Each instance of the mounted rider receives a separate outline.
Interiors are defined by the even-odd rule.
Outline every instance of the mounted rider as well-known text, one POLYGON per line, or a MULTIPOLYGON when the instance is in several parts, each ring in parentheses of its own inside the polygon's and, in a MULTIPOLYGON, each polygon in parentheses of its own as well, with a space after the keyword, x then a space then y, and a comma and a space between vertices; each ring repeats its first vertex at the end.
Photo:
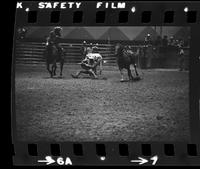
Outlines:
POLYGON ((61 45, 59 44, 61 40, 61 34, 62 28, 60 27, 54 27, 54 29, 50 32, 48 37, 47 39, 46 46, 49 47, 55 46, 58 51, 60 57, 61 56, 62 56, 63 49, 61 45))
POLYGON ((128 55, 132 55, 133 53, 133 52, 130 45, 126 46, 125 45, 123 52, 127 54, 128 55))

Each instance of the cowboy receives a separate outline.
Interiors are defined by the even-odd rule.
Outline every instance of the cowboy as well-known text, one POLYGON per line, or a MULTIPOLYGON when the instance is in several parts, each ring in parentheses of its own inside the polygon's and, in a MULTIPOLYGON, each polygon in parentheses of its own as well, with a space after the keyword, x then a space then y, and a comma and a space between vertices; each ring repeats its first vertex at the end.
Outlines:
POLYGON ((87 54, 90 53, 94 52, 93 51, 93 44, 91 42, 87 48, 87 54))
POLYGON ((94 78, 95 78, 96 80, 97 76, 94 71, 94 70, 96 67, 97 66, 96 63, 93 58, 90 58, 86 57, 85 60, 84 58, 80 64, 83 70, 78 71, 76 74, 76 75, 71 74, 72 77, 74 78, 78 78, 80 74, 88 74, 94 78))
POLYGON ((87 45, 86 41, 83 41, 81 49, 81 54, 84 60, 85 56, 86 58, 87 50, 87 45))
POLYGON ((175 41, 173 36, 171 36, 169 40, 168 45, 173 46, 175 46, 175 41))
POLYGON ((145 36, 145 40, 144 43, 145 41, 145 46, 151 45, 152 43, 151 39, 151 35, 149 34, 147 34, 146 38, 145 36))
POLYGON ((99 53, 98 48, 98 43, 96 43, 92 48, 92 53, 99 53))
POLYGON ((183 45, 182 46, 181 41, 178 45, 178 54, 179 58, 178 56, 179 60, 179 69, 180 71, 184 70, 185 54, 183 48, 182 49, 183 45))
POLYGON ((168 45, 168 36, 166 35, 165 34, 162 40, 162 46, 167 47, 168 45))
POLYGON ((48 38, 47 39, 46 46, 50 46, 54 45, 57 49, 60 55, 62 53, 63 49, 60 45, 59 42, 60 44, 61 38, 61 34, 62 28, 60 27, 54 27, 54 28, 50 33, 48 38))

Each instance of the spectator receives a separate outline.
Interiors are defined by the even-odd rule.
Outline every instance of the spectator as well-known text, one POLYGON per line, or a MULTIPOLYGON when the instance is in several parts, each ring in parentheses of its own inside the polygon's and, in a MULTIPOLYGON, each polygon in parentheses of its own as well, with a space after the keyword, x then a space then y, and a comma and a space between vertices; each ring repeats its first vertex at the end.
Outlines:
POLYGON ((17 36, 18 34, 18 39, 21 40, 25 38, 26 37, 27 29, 23 27, 19 28, 18 27, 17 34, 18 32, 17 36))
POLYGON ((171 36, 169 40, 169 41, 168 45, 171 46, 175 46, 175 41, 173 36, 171 36))
POLYGON ((161 36, 157 36, 157 37, 154 44, 156 48, 157 47, 160 46, 162 42, 162 40, 161 36))
POLYGON ((180 41, 180 43, 178 45, 178 53, 179 65, 179 69, 180 71, 184 70, 184 68, 185 56, 184 51, 182 47, 183 47, 182 41, 180 41))
POLYGON ((175 46, 178 46, 179 44, 179 40, 175 40, 175 46))
POLYGON ((167 45, 168 47, 168 37, 165 35, 162 41, 162 46, 166 47, 167 45))
POLYGON ((176 46, 176 42, 175 39, 173 39, 172 46, 176 46))
POLYGON ((183 39, 179 39, 179 46, 183 47, 184 45, 184 40, 183 39))
POLYGON ((87 46, 87 53, 92 53, 93 51, 93 44, 91 42, 88 48, 87 46))
POLYGON ((189 47, 190 45, 190 38, 189 36, 185 42, 185 45, 183 46, 189 47))
POLYGON ((87 52, 87 45, 86 41, 83 41, 81 48, 81 53, 83 60, 86 56, 87 52))
POLYGON ((150 34, 146 34, 148 35, 146 36, 144 41, 145 45, 145 46, 152 45, 151 35, 150 34))

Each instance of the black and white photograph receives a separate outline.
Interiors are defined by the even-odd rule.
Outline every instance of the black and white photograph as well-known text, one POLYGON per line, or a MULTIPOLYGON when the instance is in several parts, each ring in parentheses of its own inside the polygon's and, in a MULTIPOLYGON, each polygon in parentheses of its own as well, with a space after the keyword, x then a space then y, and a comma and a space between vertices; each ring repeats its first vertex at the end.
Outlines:
POLYGON ((15 51, 13 56, 15 77, 14 82, 14 91, 16 126, 16 135, 18 141, 27 141, 35 142, 39 141, 48 142, 58 142, 77 141, 86 142, 111 141, 152 142, 171 141, 175 142, 184 141, 190 141, 189 94, 189 70, 190 48, 191 32, 190 27, 182 26, 64 26, 56 25, 58 26, 25 26, 17 27, 15 34, 16 38, 14 43, 15 51))

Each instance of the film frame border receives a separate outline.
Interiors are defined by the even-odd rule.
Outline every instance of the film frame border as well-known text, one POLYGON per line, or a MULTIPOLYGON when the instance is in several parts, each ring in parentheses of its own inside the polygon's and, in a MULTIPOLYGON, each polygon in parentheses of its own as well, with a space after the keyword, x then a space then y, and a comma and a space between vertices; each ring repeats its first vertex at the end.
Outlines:
MULTIPOLYGON (((15 105, 15 100, 12 100, 12 137, 15 155, 13 158, 14 165, 39 165, 36 160, 44 158, 47 155, 52 155, 51 148, 52 148, 51 144, 58 144, 60 148, 60 156, 70 157, 73 162, 73 165, 125 165, 136 166, 129 161, 139 156, 146 157, 150 157, 154 155, 159 155, 160 161, 155 165, 200 165, 200 136, 198 132, 200 128, 199 122, 200 114, 198 114, 199 108, 198 81, 197 83, 198 75, 197 77, 199 59, 200 53, 198 45, 198 41, 200 38, 199 29, 200 31, 200 3, 196 2, 153 2, 155 6, 152 6, 152 2, 133 2, 125 1, 127 5, 126 10, 116 9, 118 10, 109 9, 105 9, 105 22, 101 23, 96 23, 96 12, 101 11, 95 9, 95 1, 88 2, 86 1, 84 6, 78 10, 74 9, 61 10, 59 9, 46 9, 38 10, 37 6, 37 2, 23 2, 25 6, 30 7, 30 11, 37 11, 37 22, 33 23, 27 23, 28 12, 21 9, 16 9, 15 29, 19 26, 55 26, 59 25, 64 26, 138 26, 190 26, 191 30, 191 37, 190 60, 189 68, 190 72, 189 74, 190 78, 190 125, 191 141, 187 143, 181 142, 103 142, 60 142, 56 143, 44 142, 20 142, 16 140, 15 105), (136 11, 133 15, 129 10, 128 14, 128 18, 127 22, 118 23, 119 16, 121 11, 128 11, 132 6, 136 7, 136 11), (191 10, 196 12, 196 22, 190 23, 187 22, 187 15, 183 10, 186 6, 191 10), (164 19, 163 14, 167 11, 174 11, 174 22, 170 23, 163 23, 164 19), (151 20, 147 23, 141 23, 141 15, 142 11, 151 11, 151 20), (75 11, 83 11, 83 15, 82 22, 76 23, 73 22, 73 16, 75 11), (61 20, 55 23, 50 23, 51 12, 55 11, 59 11, 61 20), (37 155, 30 156, 28 148, 28 144, 35 144, 37 149, 37 155), (144 144, 150 145, 150 149, 151 151, 149 155, 143 155, 142 150, 142 145, 144 144), (119 146, 121 144, 128 148, 128 155, 121 156, 119 152, 120 150, 119 146), (82 155, 77 155, 74 151, 74 144, 79 144, 82 148, 82 155), (166 155, 165 148, 166 145, 174 147, 172 155, 166 155), (188 150, 188 146, 196 147, 196 155, 189 155, 188 150), (102 144, 105 148, 105 152, 103 151, 98 154, 96 144, 102 144), (86 10, 89 4, 91 10, 86 10), (100 159, 105 155, 106 159, 100 159)), ((14 87, 14 66, 12 68, 12 83, 14 87)), ((13 59, 15 53, 15 46, 13 49, 13 59)), ((12 86, 12 94, 14 95, 15 92, 12 86)), ((13 47, 16 37, 14 34, 14 38, 13 47)), ((12 64, 15 65, 15 60, 14 58, 12 64)), ((58 152, 58 156, 53 157, 60 157, 58 152)), ((147 165, 151 165, 149 162, 147 165)))

